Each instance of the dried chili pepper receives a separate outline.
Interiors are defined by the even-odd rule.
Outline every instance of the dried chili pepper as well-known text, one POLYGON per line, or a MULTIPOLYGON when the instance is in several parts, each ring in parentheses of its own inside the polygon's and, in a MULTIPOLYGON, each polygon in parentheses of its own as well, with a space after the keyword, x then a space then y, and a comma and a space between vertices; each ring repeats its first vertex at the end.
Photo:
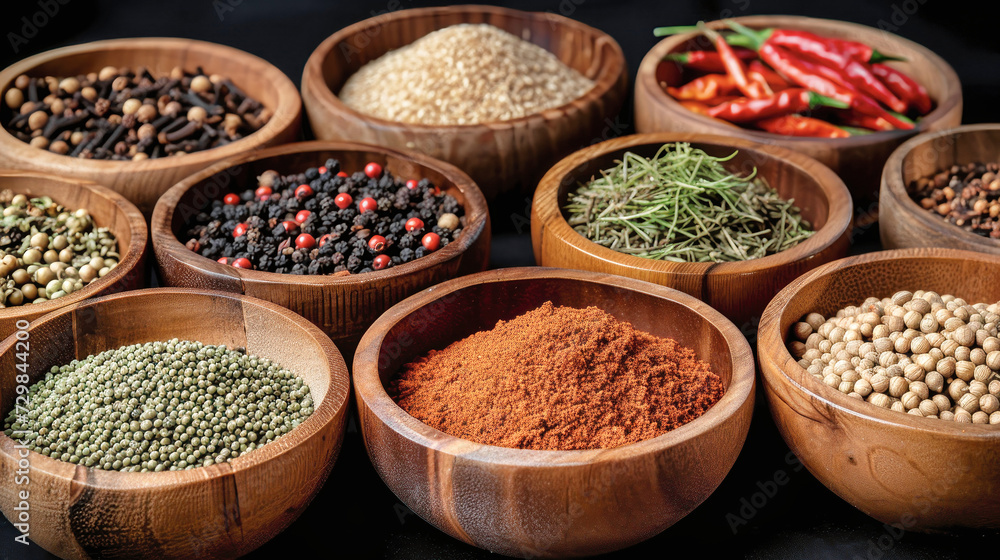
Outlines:
POLYGON ((807 137, 842 138, 851 136, 849 132, 823 120, 793 114, 758 121, 754 124, 765 131, 786 136, 807 137))
POLYGON ((742 93, 748 97, 756 99, 765 98, 773 93, 763 78, 751 80, 747 75, 744 63, 735 54, 722 35, 701 23, 699 27, 708 38, 714 43, 728 74, 742 93))
POLYGON ((737 123, 749 122, 806 111, 819 106, 825 106, 839 108, 846 108, 847 104, 802 88, 790 88, 766 98, 758 99, 736 100, 713 107, 709 111, 710 116, 737 123))
POLYGON ((702 101, 739 92, 738 88, 732 77, 724 74, 710 74, 693 80, 678 88, 666 87, 666 92, 676 99, 702 101))
POLYGON ((901 99, 907 102, 922 115, 927 114, 932 109, 932 102, 926 89, 906 74, 884 64, 878 63, 871 65, 872 73, 876 76, 901 99))
POLYGON ((760 74, 773 91, 778 91, 792 87, 785 78, 773 70, 769 68, 759 60, 752 60, 748 66, 748 74, 760 74))
MULTIPOLYGON (((726 71, 719 52, 713 51, 686 51, 688 52, 674 53, 665 56, 664 60, 675 62, 693 70, 711 73, 721 73, 726 71)), ((748 62, 757 58, 756 52, 745 48, 732 48, 733 53, 740 59, 748 62)))
POLYGON ((684 100, 679 102, 681 106, 695 113, 703 115, 708 116, 708 111, 710 107, 703 102, 687 100, 684 100))
POLYGON ((861 114, 853 111, 841 117, 842 123, 848 126, 863 128, 875 131, 890 131, 896 128, 888 121, 884 118, 861 114))

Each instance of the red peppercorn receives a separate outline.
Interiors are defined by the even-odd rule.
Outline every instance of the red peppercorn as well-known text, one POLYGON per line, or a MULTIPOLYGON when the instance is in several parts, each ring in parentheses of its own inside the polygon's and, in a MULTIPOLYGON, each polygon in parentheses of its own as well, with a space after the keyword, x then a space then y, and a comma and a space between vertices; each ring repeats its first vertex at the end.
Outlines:
POLYGON ((418 181, 416 180, 411 179, 406 182, 406 187, 411 190, 414 190, 418 188, 418 181))
POLYGON ((226 257, 219 257, 221 258, 217 259, 217 262, 228 265, 228 258, 226 257))
POLYGON ((373 269, 378 270, 385 268, 390 264, 391 260, 389 256, 384 254, 379 254, 381 255, 376 256, 373 262, 373 269))
POLYGON ((244 258, 238 258, 233 261, 232 266, 237 268, 250 269, 252 268, 252 263, 248 259, 244 258))
POLYGON ((341 171, 337 173, 337 176, 346 178, 349 175, 345 172, 343 171, 341 171))
POLYGON ((365 167, 364 173, 370 178, 377 178, 382 175, 383 169, 381 165, 374 162, 369 162, 365 167))
POLYGON ((267 201, 270 197, 272 195, 263 195, 259 197, 259 200, 263 202, 263 201, 267 201))
POLYGON ((378 206, 377 201, 371 197, 367 197, 362 199, 359 206, 361 212, 376 211, 378 206))
POLYGON ((280 223, 284 228, 286 232, 292 232, 298 228, 298 224, 295 221, 287 220, 280 223))
POLYGON ((306 184, 302 184, 295 189, 294 193, 295 197, 300 199, 308 197, 312 195, 314 191, 310 186, 306 184))
POLYGON ((421 241, 423 247, 428 251, 433 251, 437 250, 440 246, 440 238, 438 234, 432 232, 426 234, 421 241))
POLYGON ((307 220, 312 213, 308 210, 302 210, 297 213, 295 217, 295 221, 301 224, 307 220))
POLYGON ((330 240, 331 236, 330 234, 325 234, 320 237, 320 238, 318 242, 319 246, 322 247, 330 240))
POLYGON ((321 166, 318 168, 318 172, 322 175, 322 174, 326 174, 328 170, 325 166, 321 166))
POLYGON ((235 205, 240 202, 240 198, 237 194, 233 193, 228 193, 230 194, 226 194, 223 200, 224 204, 229 205, 235 205))
POLYGON ((313 248, 316 244, 316 240, 311 234, 303 233, 298 236, 295 240, 295 247, 302 249, 309 249, 313 248))
POLYGON ((414 217, 409 219, 405 224, 405 230, 409 232, 421 231, 424 227, 424 222, 419 218, 414 217))
POLYGON ((273 192, 271 186, 261 186, 256 189, 255 194, 257 197, 262 198, 268 196, 273 192))
POLYGON ((371 249, 376 252, 380 252, 384 249, 386 241, 384 237, 379 235, 373 235, 369 240, 368 244, 371 249))
POLYGON ((233 237, 236 238, 245 235, 248 229, 248 225, 245 223, 238 223, 234 228, 233 233, 233 237))
POLYGON ((346 193, 340 193, 335 197, 334 202, 337 207, 341 209, 346 209, 353 203, 353 199, 350 194, 346 193))

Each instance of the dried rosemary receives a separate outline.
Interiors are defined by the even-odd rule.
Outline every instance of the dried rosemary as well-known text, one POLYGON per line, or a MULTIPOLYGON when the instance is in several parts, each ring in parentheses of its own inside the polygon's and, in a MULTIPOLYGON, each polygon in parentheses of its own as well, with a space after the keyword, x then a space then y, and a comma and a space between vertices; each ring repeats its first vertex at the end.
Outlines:
POLYGON ((653 158, 648 159, 627 151, 616 167, 602 171, 600 177, 580 186, 565 206, 569 224, 578 232, 594 242, 617 251, 651 259, 684 262, 715 262, 749 260, 783 251, 808 238, 814 231, 791 200, 784 200, 753 171, 748 176, 740 177, 726 170, 722 163, 733 158, 737 152, 722 158, 713 157, 687 143, 671 143, 661 147, 653 158))

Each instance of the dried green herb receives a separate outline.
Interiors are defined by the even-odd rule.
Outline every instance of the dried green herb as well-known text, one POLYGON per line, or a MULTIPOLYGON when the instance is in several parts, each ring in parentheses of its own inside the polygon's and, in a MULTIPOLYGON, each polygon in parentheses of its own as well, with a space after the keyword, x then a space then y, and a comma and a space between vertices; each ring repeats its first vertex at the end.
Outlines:
POLYGON ((651 159, 627 151, 616 167, 602 171, 601 176, 581 185, 570 197, 564 209, 569 223, 578 232, 592 241, 617 251, 646 258, 682 262, 715 262, 748 260, 776 253, 793 247, 813 234, 810 224, 802 218, 793 200, 784 200, 753 171, 743 178, 730 172, 722 165, 738 153, 722 158, 714 157, 688 144, 679 142, 663 145, 651 159))

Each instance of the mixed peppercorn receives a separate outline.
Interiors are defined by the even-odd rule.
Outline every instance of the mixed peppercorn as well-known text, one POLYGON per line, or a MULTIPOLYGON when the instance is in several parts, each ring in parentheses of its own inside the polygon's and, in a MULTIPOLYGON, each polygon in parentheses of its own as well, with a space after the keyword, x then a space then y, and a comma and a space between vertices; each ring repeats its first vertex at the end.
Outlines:
POLYGON ((401 180, 384 171, 381 165, 373 162, 351 175, 341 169, 338 160, 329 159, 322 167, 308 169, 302 173, 282 176, 274 170, 265 171, 258 179, 258 187, 239 193, 229 193, 198 215, 185 231, 188 249, 233 267, 292 274, 351 274, 383 269, 405 263, 445 247, 461 234, 463 209, 454 197, 441 191, 426 178, 401 180))
POLYGON ((838 138, 878 131, 915 128, 914 120, 930 112, 934 105, 926 90, 908 75, 884 63, 896 59, 882 54, 861 42, 824 37, 809 32, 783 29, 752 30, 732 21, 727 23, 735 33, 724 35, 703 25, 659 28, 653 33, 660 36, 699 29, 710 39, 716 50, 693 51, 670 54, 657 67, 657 79, 666 92, 692 112, 781 135, 838 138))
POLYGON ((926 210, 940 216, 948 222, 976 234, 994 239, 1000 239, 1000 164, 975 162, 964 165, 956 165, 935 175, 912 181, 909 187, 910 196, 926 210))

